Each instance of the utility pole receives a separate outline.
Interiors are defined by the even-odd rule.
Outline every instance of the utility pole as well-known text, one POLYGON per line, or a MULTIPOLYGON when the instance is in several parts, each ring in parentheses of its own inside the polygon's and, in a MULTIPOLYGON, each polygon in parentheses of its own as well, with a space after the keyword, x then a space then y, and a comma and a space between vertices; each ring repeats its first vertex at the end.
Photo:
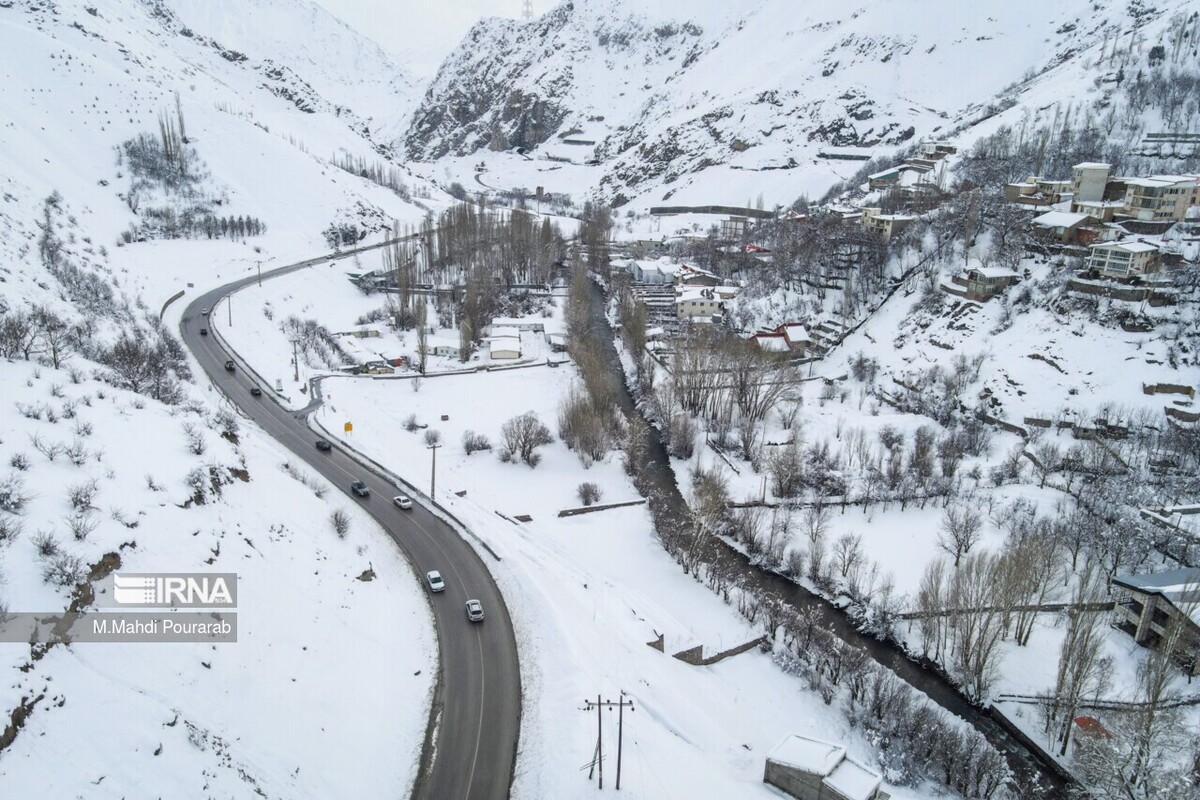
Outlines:
POLYGON ((232 328, 232 312, 231 308, 232 304, 232 293, 226 297, 227 310, 228 314, 228 325, 232 328))
POLYGON ((625 694, 622 690, 619 701, 604 701, 598 693, 596 701, 585 700, 585 711, 590 712, 594 706, 597 712, 597 741, 593 759, 589 773, 589 781, 599 766, 599 783, 598 788, 603 789, 602 715, 601 710, 606 707, 610 710, 614 706, 618 708, 618 743, 616 789, 620 791, 623 743, 623 708, 628 705, 634 711, 634 702, 625 700, 625 694))
POLYGON ((442 445, 438 444, 431 444, 426 447, 432 451, 431 482, 430 498, 435 499, 436 475, 436 450, 442 445))
POLYGON ((532 19, 533 17, 532 0, 524 0, 522 16, 523 19, 528 20, 532 19))
POLYGON ((258 280, 258 286, 261 288, 262 284, 261 265, 262 263, 261 259, 257 260, 258 280))

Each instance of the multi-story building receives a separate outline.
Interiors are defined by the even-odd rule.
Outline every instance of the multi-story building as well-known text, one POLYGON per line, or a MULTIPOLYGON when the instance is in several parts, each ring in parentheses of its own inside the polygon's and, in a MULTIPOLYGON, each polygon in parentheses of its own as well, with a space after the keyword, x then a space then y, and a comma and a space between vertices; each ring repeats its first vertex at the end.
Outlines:
POLYGON ((1172 648, 1172 654, 1189 676, 1197 673, 1197 657, 1200 653, 1200 569, 1186 568, 1158 573, 1118 576, 1111 581, 1117 595, 1115 608, 1122 627, 1132 633, 1137 643, 1158 648, 1163 643, 1172 648))
POLYGON ((1111 166, 1107 163, 1091 162, 1084 162, 1074 166, 1071 185, 1074 202, 1086 201, 1095 202, 1103 200, 1111 166))
POLYGON ((1140 221, 1183 221, 1190 207, 1200 206, 1200 175, 1156 175, 1150 177, 1125 179, 1126 189, 1123 212, 1140 221))
POLYGON ((1119 279, 1125 279, 1147 275, 1158 272, 1161 264, 1159 248, 1155 245, 1140 241, 1122 241, 1097 244, 1091 246, 1086 268, 1097 271, 1101 276, 1119 279))

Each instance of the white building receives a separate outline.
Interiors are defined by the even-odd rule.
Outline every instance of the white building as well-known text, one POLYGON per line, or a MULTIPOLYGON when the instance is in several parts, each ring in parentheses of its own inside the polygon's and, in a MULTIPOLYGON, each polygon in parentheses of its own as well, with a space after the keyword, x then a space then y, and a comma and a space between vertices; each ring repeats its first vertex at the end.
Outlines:
POLYGON ((520 333, 516 328, 506 327, 493 327, 491 334, 488 338, 490 358, 494 360, 512 360, 521 358, 521 344, 520 333))
POLYGON ((1155 245, 1140 241, 1123 241, 1097 244, 1091 247, 1086 266, 1104 276, 1121 279, 1156 273, 1159 269, 1160 261, 1160 249, 1155 245))
POLYGON ((1073 166, 1072 186, 1073 202, 1098 202, 1103 200, 1111 165, 1097 162, 1085 162, 1073 166))
POLYGON ((863 765, 847 757, 846 748, 840 745, 796 735, 791 735, 778 745, 767 758, 763 781, 800 800, 887 800, 891 796, 881 789, 882 781, 881 776, 863 765))

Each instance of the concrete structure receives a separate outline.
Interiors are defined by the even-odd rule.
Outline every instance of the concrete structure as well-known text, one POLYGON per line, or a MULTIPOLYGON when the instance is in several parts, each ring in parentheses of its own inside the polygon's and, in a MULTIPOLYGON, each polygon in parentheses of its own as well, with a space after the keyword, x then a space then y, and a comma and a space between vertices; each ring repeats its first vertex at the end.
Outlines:
POLYGON ((985 301, 1001 293, 1008 287, 1017 282, 1020 276, 1014 271, 998 267, 976 267, 966 270, 966 290, 968 298, 978 301, 985 301))
POLYGON ((882 779, 878 774, 848 757, 844 746, 792 734, 774 749, 767 758, 764 774, 764 782, 799 800, 887 800, 891 796, 881 790, 882 779))
POLYGON ((880 233, 885 239, 889 239, 895 234, 900 232, 918 218, 912 215, 892 214, 882 214, 880 208, 864 208, 861 220, 864 229, 880 233))
POLYGON ((1157 273, 1161 264, 1161 256, 1159 248, 1155 245, 1140 241, 1119 241, 1102 243, 1091 246, 1086 266, 1105 277, 1120 279, 1127 279, 1157 273))
POLYGON ((1111 582, 1116 594, 1116 610, 1121 628, 1132 634, 1137 644, 1156 647, 1170 638, 1174 657, 1187 675, 1197 675, 1197 661, 1200 654, 1200 568, 1185 568, 1158 573, 1117 576, 1111 582))
POLYGON ((1188 209, 1200 206, 1200 175, 1156 175, 1145 178, 1124 178, 1126 188, 1123 213, 1137 220, 1150 222, 1181 221, 1186 218, 1188 209))
POLYGON ((1074 166, 1071 184, 1073 199, 1078 202, 1084 201, 1094 202, 1103 200, 1111 166, 1107 163, 1085 162, 1074 166))

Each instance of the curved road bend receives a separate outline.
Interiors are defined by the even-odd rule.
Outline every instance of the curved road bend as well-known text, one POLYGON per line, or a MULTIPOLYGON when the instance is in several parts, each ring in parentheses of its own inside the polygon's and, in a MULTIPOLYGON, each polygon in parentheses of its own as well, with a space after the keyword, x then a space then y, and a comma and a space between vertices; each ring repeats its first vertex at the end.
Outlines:
MULTIPOLYGON (((256 378, 240 368, 230 373, 222 365, 230 357, 212 336, 201 336, 198 331, 208 324, 201 313, 229 294, 259 279, 253 275, 201 294, 186 306, 180 324, 181 336, 212 382, 264 431, 369 512, 399 546, 422 579, 427 570, 440 570, 446 583, 445 591, 430 597, 439 646, 440 685, 431 710, 437 725, 434 742, 427 742, 412 797, 433 800, 500 800, 509 796, 520 729, 521 685, 515 637, 506 605, 488 569, 473 548, 448 525, 418 503, 409 511, 401 511, 390 502, 397 491, 388 481, 367 470, 338 448, 324 454, 313 447, 317 436, 305 425, 306 412, 291 412, 274 401, 272 387, 262 384, 263 397, 249 395, 256 378), (467 621, 464 608, 467 598, 479 598, 487 616, 482 624, 467 621), (348 493, 349 483, 358 478, 369 486, 371 497, 362 500, 348 493)), ((384 243, 280 267, 263 274, 263 280, 391 243, 384 243)), ((330 535, 322 519, 313 535, 330 535)))

